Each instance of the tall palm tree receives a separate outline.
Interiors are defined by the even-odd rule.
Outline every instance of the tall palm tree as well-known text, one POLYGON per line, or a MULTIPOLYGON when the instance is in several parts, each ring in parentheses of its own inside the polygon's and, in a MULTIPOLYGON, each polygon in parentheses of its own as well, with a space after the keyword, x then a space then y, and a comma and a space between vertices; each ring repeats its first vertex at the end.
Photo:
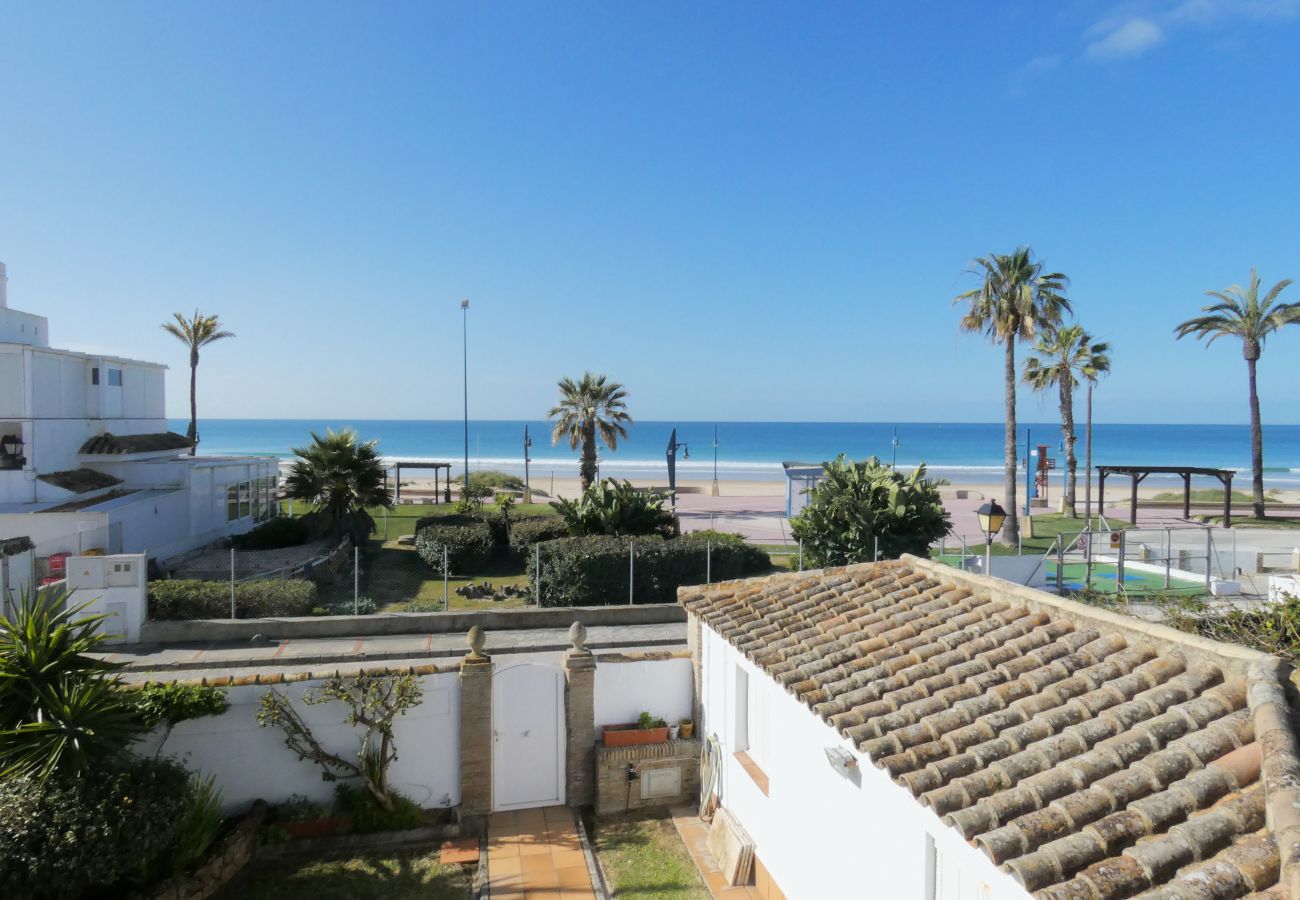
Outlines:
POLYGON ((1092 336, 1076 323, 1042 332, 1032 348, 1038 356, 1025 359, 1024 379, 1035 391, 1044 391, 1054 386, 1058 388, 1067 473, 1063 504, 1066 515, 1076 517, 1077 460, 1075 451, 1076 439, 1073 411, 1073 391, 1081 378, 1093 383, 1103 374, 1110 371, 1109 344, 1102 342, 1094 342, 1092 336))
POLYGON ((1015 343, 1033 339, 1040 331, 1057 325, 1072 308, 1063 294, 1069 280, 1062 273, 1044 273, 1042 260, 1035 260, 1031 247, 1023 246, 1008 254, 997 254, 974 260, 970 272, 981 277, 981 286, 958 295, 954 303, 969 302, 969 308, 960 323, 961 330, 984 333, 994 342, 1004 345, 1004 381, 1005 427, 1004 454, 1005 479, 1004 496, 1008 515, 1002 533, 1002 540, 1012 547, 1019 542, 1019 525, 1017 505, 1017 448, 1015 343))
POLYGON ((1201 308, 1204 315, 1190 319, 1176 327, 1177 339, 1191 335, 1206 340, 1207 347, 1222 336, 1236 336, 1242 341, 1243 356, 1247 364, 1251 426, 1254 517, 1264 518, 1263 455, 1262 427, 1257 389, 1256 370, 1266 338, 1286 325, 1300 322, 1300 303, 1275 304, 1279 296, 1292 282, 1288 279, 1277 282, 1261 300, 1259 296, 1260 281, 1256 270, 1252 268, 1248 287, 1233 285, 1222 291, 1207 291, 1205 295, 1217 301, 1201 308))
POLYGON ((595 480, 597 471, 597 436, 612 450, 616 450, 618 438, 627 438, 626 426, 634 421, 626 411, 627 392, 621 384, 607 381, 606 376, 586 372, 578 382, 566 377, 559 381, 560 402, 549 411, 548 418, 555 420, 552 437, 553 446, 566 439, 571 449, 581 445, 580 475, 582 491, 586 490, 595 480))
POLYGON ((385 466, 377 451, 377 441, 360 441, 353 429, 328 430, 323 437, 312 431, 312 442, 308 447, 292 449, 296 457, 283 483, 285 496, 316 505, 312 531, 338 538, 349 534, 358 545, 368 538, 375 524, 366 507, 391 508, 393 504, 385 483, 385 466))
POLYGON ((188 319, 180 313, 173 313, 174 322, 164 323, 161 327, 190 348, 190 423, 186 435, 191 441, 190 456, 196 453, 198 439, 197 430, 196 375, 199 361, 201 348, 217 341, 235 336, 233 332, 223 329, 219 319, 216 315, 205 316, 196 309, 192 318, 188 319))

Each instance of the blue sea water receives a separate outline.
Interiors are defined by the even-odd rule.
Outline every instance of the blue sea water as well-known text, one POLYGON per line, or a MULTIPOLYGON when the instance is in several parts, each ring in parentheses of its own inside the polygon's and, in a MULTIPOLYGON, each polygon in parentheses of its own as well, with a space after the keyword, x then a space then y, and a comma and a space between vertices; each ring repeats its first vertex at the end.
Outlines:
MULTIPOLYGON (((895 428, 898 437, 897 462, 901 468, 925 461, 931 473, 958 484, 998 480, 1002 471, 1003 425, 999 423, 925 423, 717 422, 717 478, 783 480, 782 461, 820 462, 841 453, 860 459, 872 455, 891 461, 895 428)), ((311 432, 352 426, 365 439, 377 439, 379 452, 387 459, 448 461, 456 472, 463 468, 464 426, 462 421, 362 420, 349 421, 208 419, 200 420, 201 454, 261 454, 290 457, 293 447, 308 443, 311 432)), ((1249 427, 1245 425, 1172 425, 1094 424, 1093 465, 1193 465, 1249 470, 1250 461, 1249 427)), ((601 448, 601 475, 614 477, 664 478, 666 446, 674 426, 690 457, 678 454, 679 479, 709 479, 714 472, 714 423, 642 421, 633 425, 615 453, 601 448)), ((532 436, 532 473, 538 478, 576 475, 578 453, 564 444, 551 446, 549 424, 543 421, 469 421, 469 463, 472 469, 497 469, 522 474, 524 426, 532 436)), ((1271 488, 1300 488, 1300 425, 1265 425, 1266 482, 1271 488)), ((1043 444, 1062 462, 1059 424, 1021 423, 1021 443, 1028 428, 1034 445, 1043 444)), ((184 432, 188 421, 172 420, 172 430, 184 432)), ((1082 467, 1083 445, 1081 428, 1078 455, 1082 467)), ((1155 475, 1147 483, 1161 483, 1155 475)))

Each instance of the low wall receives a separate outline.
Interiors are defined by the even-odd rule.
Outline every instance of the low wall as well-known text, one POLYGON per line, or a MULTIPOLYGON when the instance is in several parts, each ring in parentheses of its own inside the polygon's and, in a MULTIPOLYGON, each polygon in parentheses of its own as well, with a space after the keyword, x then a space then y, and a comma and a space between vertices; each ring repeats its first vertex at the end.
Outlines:
MULTIPOLYGON (((223 715, 179 722, 163 744, 162 755, 176 757, 189 769, 215 777, 225 809, 239 809, 260 798, 275 804, 296 793, 326 804, 333 800, 334 784, 322 780, 319 766, 297 758, 285 745, 279 728, 259 726, 255 716, 262 696, 270 686, 240 686, 227 689, 230 707, 223 715)), ((394 735, 399 756, 390 769, 390 785, 423 807, 450 807, 460 802, 459 721, 459 677, 454 672, 422 676, 423 703, 395 720, 394 735)), ((334 702, 309 707, 300 702, 305 689, 321 685, 320 680, 273 685, 291 700, 326 750, 354 759, 360 744, 360 731, 343 723, 344 705, 334 702)), ((161 736, 157 731, 134 749, 143 757, 154 754, 161 736)))
POLYGON ((616 815, 630 810, 677 805, 697 802, 700 787, 699 776, 700 742, 695 739, 678 739, 659 744, 617 748, 600 748, 597 752, 597 790, 596 811, 598 815, 616 815))
POLYGON ((258 801, 235 827, 210 847, 203 862, 191 873, 176 875, 144 892, 134 895, 133 900, 206 900, 237 875, 251 859, 257 847, 257 832, 269 810, 264 802, 258 801))
POLYGON ((147 644, 164 644, 251 640, 255 635, 267 640, 333 637, 358 637, 382 635, 464 633, 475 624, 488 631, 554 628, 567 629, 575 619, 588 626, 659 624, 686 622, 685 609, 674 603, 624 606, 534 608, 427 613, 387 613, 357 616, 332 616, 174 621, 148 621, 141 627, 140 642, 147 644))
POLYGON ((656 658, 659 654, 628 655, 599 654, 595 680, 594 715, 598 736, 601 726, 636 722, 640 713, 646 711, 672 724, 691 717, 694 695, 692 662, 687 654, 674 654, 664 658, 656 658))

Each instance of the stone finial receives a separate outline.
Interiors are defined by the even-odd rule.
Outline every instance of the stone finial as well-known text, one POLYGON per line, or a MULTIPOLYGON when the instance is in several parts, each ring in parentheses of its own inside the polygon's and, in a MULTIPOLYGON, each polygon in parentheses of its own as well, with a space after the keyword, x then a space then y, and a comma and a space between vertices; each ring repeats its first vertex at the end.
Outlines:
POLYGON ((478 625, 474 625, 469 630, 467 636, 467 640, 471 651, 470 656, 474 658, 480 658, 484 655, 482 653, 485 643, 485 634, 482 628, 478 625))
POLYGON ((572 644, 575 651, 586 651, 585 644, 587 636, 587 629, 581 622, 575 620, 571 625, 568 631, 568 637, 572 644))

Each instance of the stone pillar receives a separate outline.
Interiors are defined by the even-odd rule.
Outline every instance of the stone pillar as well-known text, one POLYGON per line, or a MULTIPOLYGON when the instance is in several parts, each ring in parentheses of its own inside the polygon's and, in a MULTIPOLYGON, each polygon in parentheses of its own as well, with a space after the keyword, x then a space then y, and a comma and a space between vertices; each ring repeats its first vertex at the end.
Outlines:
POLYGON ((576 620, 570 627, 569 637, 573 645, 566 653, 564 664, 565 677, 566 753, 567 804, 572 807, 592 805, 595 800, 596 758, 596 738, 594 718, 594 689, 596 661, 591 651, 585 647, 586 628, 576 620))
POLYGON ((461 799, 459 814, 462 829, 469 834, 483 833, 492 805, 492 688, 493 665, 491 659, 483 653, 484 633, 476 624, 469 630, 468 639, 471 652, 463 658, 460 667, 460 767, 461 799))

